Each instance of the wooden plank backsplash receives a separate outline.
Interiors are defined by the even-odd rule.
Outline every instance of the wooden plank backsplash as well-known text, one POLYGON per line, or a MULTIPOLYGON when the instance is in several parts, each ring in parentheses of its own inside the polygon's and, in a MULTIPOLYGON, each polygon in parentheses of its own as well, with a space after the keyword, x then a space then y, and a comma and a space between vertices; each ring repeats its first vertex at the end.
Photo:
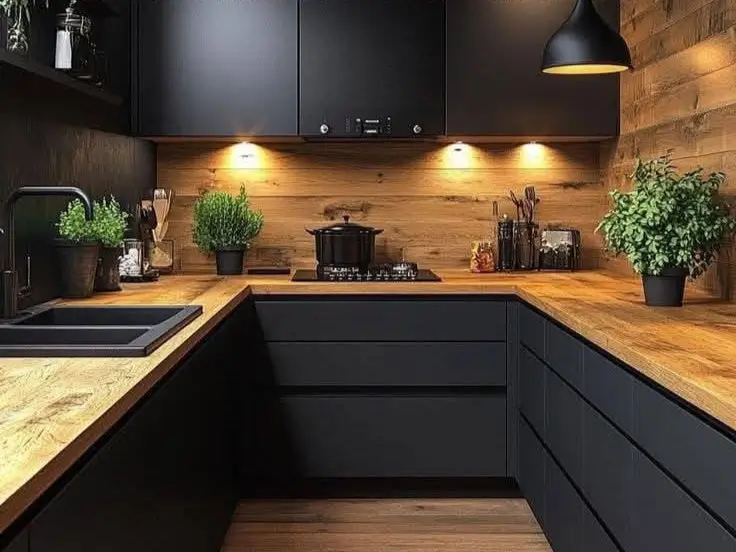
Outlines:
POLYGON ((245 144, 201 143, 163 143, 158 146, 158 187, 173 188, 177 194, 171 215, 168 236, 175 239, 182 272, 212 272, 215 260, 200 253, 191 241, 193 203, 203 190, 237 191, 244 183, 254 206, 263 210, 266 222, 263 231, 248 254, 248 266, 290 265, 294 267, 311 267, 315 265, 314 240, 304 229, 326 225, 348 213, 355 222, 385 229, 377 238, 378 256, 400 258, 402 250, 406 258, 430 267, 456 268, 469 266, 470 241, 488 237, 493 199, 499 201, 501 213, 516 214, 506 195, 511 188, 519 194, 525 185, 534 185, 541 200, 539 214, 540 222, 573 225, 583 230, 586 266, 596 266, 599 255, 599 239, 592 232, 607 204, 599 164, 599 144, 589 143, 506 145, 502 144, 464 145, 459 150, 453 145, 422 142, 354 143, 245 144))
MULTIPOLYGON (((631 48, 635 71, 621 75, 621 135, 619 140, 602 159, 606 189, 630 188, 629 176, 637 157, 648 158, 671 152, 675 165, 683 171, 702 166, 708 171, 722 170, 728 174, 724 191, 732 204, 736 204, 736 94, 736 10, 730 0, 687 0, 676 2, 660 2, 656 0, 623 0, 621 10, 622 34, 631 48)), ((697 280, 698 286, 727 298, 731 297, 736 275, 735 248, 730 243, 719 261, 703 278, 697 280)), ((625 258, 604 262, 605 267, 622 274, 633 274, 625 258)))

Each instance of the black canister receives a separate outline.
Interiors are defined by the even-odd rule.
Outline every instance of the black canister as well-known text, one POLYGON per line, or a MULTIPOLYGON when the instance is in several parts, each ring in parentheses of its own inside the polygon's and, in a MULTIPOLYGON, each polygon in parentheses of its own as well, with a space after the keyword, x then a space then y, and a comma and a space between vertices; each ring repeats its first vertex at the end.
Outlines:
POLYGON ((514 267, 514 256, 513 221, 509 218, 507 214, 503 214, 503 218, 498 224, 498 259, 497 264, 498 270, 505 271, 511 271, 514 267))

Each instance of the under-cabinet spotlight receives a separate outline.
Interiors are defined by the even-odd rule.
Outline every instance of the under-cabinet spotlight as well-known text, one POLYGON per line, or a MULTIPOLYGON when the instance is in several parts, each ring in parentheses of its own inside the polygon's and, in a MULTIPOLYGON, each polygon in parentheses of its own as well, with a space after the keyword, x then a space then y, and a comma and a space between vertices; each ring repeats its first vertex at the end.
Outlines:
POLYGON ((464 146, 465 146, 464 142, 460 141, 456 141, 453 145, 453 151, 458 152, 460 152, 464 150, 464 146))

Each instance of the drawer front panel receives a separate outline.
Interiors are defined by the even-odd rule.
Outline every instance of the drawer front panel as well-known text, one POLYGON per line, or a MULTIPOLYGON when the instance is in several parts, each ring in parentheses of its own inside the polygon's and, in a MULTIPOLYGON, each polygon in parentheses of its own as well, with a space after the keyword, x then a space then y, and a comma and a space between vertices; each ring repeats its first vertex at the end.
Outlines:
POLYGON ((580 486, 582 473, 582 435, 583 399, 554 373, 548 369, 546 383, 546 443, 550 450, 573 480, 580 486))
POLYGON ((536 354, 539 358, 545 358, 545 327, 547 324, 545 318, 525 305, 521 305, 519 312, 519 323, 520 341, 536 354))
MULTIPOLYGON (((270 409, 258 408, 259 413, 268 419, 250 440, 256 459, 244 458, 243 465, 257 463, 256 472, 247 475, 276 478, 313 477, 319 478, 404 477, 506 477, 506 399, 502 394, 446 396, 330 395, 329 394, 274 397, 270 409)), ((244 426, 253 421, 247 419, 244 426)))
POLYGON ((641 453, 635 454, 635 472, 633 514, 633 542, 629 552, 650 552, 654 550, 665 550, 669 552, 691 552, 700 550, 710 552, 733 552, 736 548, 736 539, 690 497, 670 478, 641 453))
POLYGON ((540 525, 544 526, 545 505, 546 467, 547 455, 541 443, 534 434, 523 417, 519 424, 519 485, 523 493, 540 525))
POLYGON ((583 378, 583 368, 582 364, 583 344, 575 337, 553 323, 548 322, 546 327, 547 333, 545 358, 548 365, 552 368, 569 384, 578 390, 582 390, 583 378))
POLYGON ((723 483, 733 480, 736 463, 736 443, 660 393, 639 382, 635 388, 634 399, 636 415, 636 428, 633 437, 642 447, 688 489, 700 498, 732 527, 736 530, 736 489, 723 483))
POLYGON ((260 369, 259 379, 262 384, 288 386, 506 386, 506 344, 499 342, 452 343, 400 342, 377 343, 323 342, 310 343, 292 342, 272 342, 267 344, 271 365, 260 369))
POLYGON ((623 369, 590 348, 585 346, 584 353, 584 374, 583 395, 598 409, 621 429, 630 435, 633 429, 633 390, 635 382, 634 378, 623 369))
POLYGON ((582 520, 584 504, 574 487, 570 483, 559 467, 552 459, 548 458, 546 462, 546 469, 545 533, 553 549, 560 552, 586 550, 581 548, 582 520))
POLYGON ((453 301, 337 300, 309 301, 271 300, 260 300, 255 304, 266 341, 506 341, 506 305, 505 301, 464 300, 453 301))
POLYGON ((519 351, 519 397, 520 409, 536 432, 545 438, 545 382, 547 367, 526 349, 522 346, 519 351))

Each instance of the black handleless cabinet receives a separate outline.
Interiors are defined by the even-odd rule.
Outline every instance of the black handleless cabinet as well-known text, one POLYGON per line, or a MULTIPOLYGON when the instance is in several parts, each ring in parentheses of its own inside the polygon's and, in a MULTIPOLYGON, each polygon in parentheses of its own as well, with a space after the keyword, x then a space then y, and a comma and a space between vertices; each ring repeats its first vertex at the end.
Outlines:
POLYGON ((219 0, 211 2, 200 0, 147 0, 138 2, 134 83, 133 128, 141 136, 284 136, 297 134, 297 64, 298 0, 219 0))
POLYGON ((445 129, 444 111, 445 75, 445 8, 443 0, 300 0, 300 133, 305 136, 348 137, 442 135, 445 129))
MULTIPOLYGON (((448 0, 447 5, 447 135, 550 136, 615 136, 618 132, 619 104, 618 75, 571 76, 541 74, 541 59, 546 42, 571 13, 576 0, 448 0), (595 98, 595 108, 590 107, 590 98, 595 98)), ((594 5, 613 28, 618 28, 619 0, 597 0, 594 5)))

